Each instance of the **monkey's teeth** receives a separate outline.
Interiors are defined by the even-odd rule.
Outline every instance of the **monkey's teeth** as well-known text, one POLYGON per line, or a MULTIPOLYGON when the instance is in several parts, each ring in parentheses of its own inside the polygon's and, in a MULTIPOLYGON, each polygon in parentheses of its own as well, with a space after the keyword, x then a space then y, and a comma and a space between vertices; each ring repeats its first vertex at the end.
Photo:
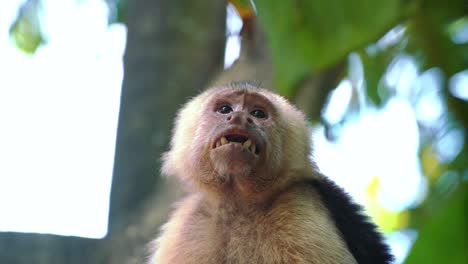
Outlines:
POLYGON ((252 144, 252 142, 249 138, 248 140, 244 142, 242 146, 244 147, 242 148, 248 149, 249 149, 249 148, 252 144))
POLYGON ((216 144, 216 148, 221 146, 221 142, 219 141, 217 141, 216 144))
POLYGON ((256 145, 254 144, 252 144, 251 148, 250 146, 250 151, 255 154, 256 149, 256 145))
POLYGON ((222 138, 221 136, 220 142, 221 140, 221 145, 223 145, 228 144, 228 140, 223 136, 222 138))

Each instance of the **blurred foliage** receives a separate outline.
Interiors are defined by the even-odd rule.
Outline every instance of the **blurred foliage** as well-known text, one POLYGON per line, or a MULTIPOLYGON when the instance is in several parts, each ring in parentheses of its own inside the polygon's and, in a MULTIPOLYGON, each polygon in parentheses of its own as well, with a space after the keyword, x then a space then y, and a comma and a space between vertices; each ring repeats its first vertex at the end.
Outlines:
POLYGON ((429 181, 429 185, 434 185, 438 178, 443 172, 448 170, 447 166, 444 164, 439 163, 437 154, 433 148, 433 147, 428 144, 426 144, 422 149, 421 153, 420 154, 420 159, 423 172, 429 181))
MULTIPOLYGON (((367 49, 361 49, 359 53, 363 66, 365 74, 364 77, 367 89, 367 96, 370 101, 377 106, 382 106, 385 100, 387 100, 389 91, 385 88, 385 83, 381 80, 387 70, 388 66, 402 48, 403 44, 399 42, 381 50, 377 45, 369 45, 367 49)), ((398 29, 402 31, 404 29, 398 29)))
POLYGON ((40 0, 27 0, 20 9, 17 17, 10 29, 10 35, 12 39, 15 43, 18 48, 24 52, 29 54, 33 54, 39 46, 45 42, 41 30, 39 17, 41 6, 40 0))
POLYGON ((109 16, 109 21, 112 23, 118 22, 119 23, 125 23, 127 18, 127 11, 128 1, 126 0, 105 0, 109 8, 110 12, 109 16))
POLYGON ((446 198, 429 219, 421 228, 419 239, 415 243, 406 262, 407 264, 426 263, 439 263, 464 264, 467 260, 466 251, 468 247, 468 183, 465 181, 461 187, 447 199, 446 198))
POLYGON ((380 183, 378 177, 374 177, 370 183, 367 188, 367 202, 365 206, 368 214, 372 217, 373 221, 379 225, 380 229, 384 232, 388 232, 405 228, 407 228, 409 224, 409 212, 405 211, 401 212, 391 211, 381 206, 380 202, 378 200, 378 192, 380 183))
MULTIPOLYGON (((42 6, 42 0, 26 0, 19 10, 16 18, 10 29, 10 36, 11 38, 19 49, 28 54, 34 54, 41 44, 45 44, 46 40, 42 32, 42 27, 40 18, 42 6)), ((106 2, 109 9, 109 23, 113 23, 117 22, 124 23, 126 20, 127 4, 127 0, 102 0, 106 2)), ((75 0, 77 4, 85 0, 75 0)))
POLYGON ((388 0, 384 1, 364 0, 347 1, 343 0, 330 0, 310 1, 306 0, 292 1, 279 1, 273 2, 265 0, 257 0, 258 14, 269 37, 274 65, 276 70, 275 75, 278 89, 284 94, 289 95, 294 91, 294 87, 312 71, 322 69, 337 62, 350 52, 372 41, 376 40, 401 20, 405 9, 400 0, 388 0))
POLYGON ((123 24, 126 20, 126 15, 127 5, 127 0, 115 0, 115 1, 117 4, 117 22, 122 22, 123 24))
MULTIPOLYGON (((419 237, 406 263, 461 263, 465 263, 468 235, 467 226, 468 191, 466 187, 468 158, 466 139, 459 141, 461 151, 449 160, 444 160, 436 147, 447 133, 458 131, 465 137, 468 126, 468 102, 454 96, 449 89, 449 79, 455 74, 468 68, 468 42, 453 41, 457 32, 468 27, 468 4, 463 0, 442 1, 434 0, 415 0, 405 1, 395 0, 373 1, 369 0, 349 1, 344 0, 292 1, 276 1, 254 0, 255 8, 249 5, 251 1, 231 0, 241 14, 249 13, 244 9, 256 10, 268 38, 275 71, 277 89, 283 94, 291 98, 297 93, 301 82, 314 73, 338 62, 353 52, 358 55, 363 72, 364 88, 360 90, 353 86, 353 96, 347 113, 337 125, 342 126, 348 121, 347 115, 352 115, 363 101, 355 99, 364 92, 365 103, 381 108, 399 92, 385 81, 385 77, 399 59, 408 58, 416 63, 418 79, 421 74, 435 69, 441 73, 442 82, 436 95, 442 99, 444 112, 435 126, 418 122, 420 133, 420 164, 428 183, 426 196, 416 208, 395 212, 384 209, 377 199, 379 184, 377 176, 369 185, 366 209, 383 230, 388 231, 413 228, 419 231, 419 237)), ((416 88, 412 85, 407 100, 416 105, 423 95, 433 92, 424 87, 416 88)), ((349 63, 350 78, 355 79, 356 68, 349 63)))

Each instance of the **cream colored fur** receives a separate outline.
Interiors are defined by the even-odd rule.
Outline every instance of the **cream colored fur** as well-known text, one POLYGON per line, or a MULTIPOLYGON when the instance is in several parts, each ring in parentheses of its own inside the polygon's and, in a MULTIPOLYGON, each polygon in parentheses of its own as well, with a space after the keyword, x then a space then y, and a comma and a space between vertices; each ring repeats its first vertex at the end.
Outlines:
POLYGON ((207 169, 199 170, 200 162, 207 162, 200 158, 200 143, 205 135, 199 125, 204 116, 206 106, 212 98, 223 91, 239 89, 227 86, 207 90, 187 103, 177 115, 170 151, 164 155, 162 172, 166 175, 178 177, 182 182, 189 184, 190 194, 178 203, 176 209, 168 221, 162 228, 160 236, 153 242, 153 251, 148 263, 171 264, 198 264, 289 263, 352 264, 356 262, 340 236, 318 194, 312 187, 300 183, 305 179, 317 177, 315 164, 310 160, 311 145, 309 128, 303 114, 282 97, 268 91, 246 84, 242 88, 247 93, 261 94, 275 106, 275 128, 268 137, 275 146, 269 146, 269 161, 275 175, 267 190, 257 193, 253 190, 250 195, 253 199, 240 198, 234 191, 207 189, 197 179, 200 174, 215 173, 207 169))

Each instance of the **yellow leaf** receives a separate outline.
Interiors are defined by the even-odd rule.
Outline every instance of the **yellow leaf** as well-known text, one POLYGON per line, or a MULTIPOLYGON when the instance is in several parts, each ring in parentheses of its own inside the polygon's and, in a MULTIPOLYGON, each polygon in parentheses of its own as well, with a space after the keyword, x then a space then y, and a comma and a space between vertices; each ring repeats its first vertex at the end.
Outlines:
POLYGON ((236 8, 236 10, 241 18, 242 18, 242 20, 248 19, 255 16, 256 14, 254 9, 250 1, 248 0, 232 0, 228 1, 236 8))

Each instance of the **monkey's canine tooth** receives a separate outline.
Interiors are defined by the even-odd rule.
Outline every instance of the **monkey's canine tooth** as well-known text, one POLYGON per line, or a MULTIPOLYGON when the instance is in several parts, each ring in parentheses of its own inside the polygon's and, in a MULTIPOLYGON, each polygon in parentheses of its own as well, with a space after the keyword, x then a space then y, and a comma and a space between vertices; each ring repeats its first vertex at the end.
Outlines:
POLYGON ((223 136, 222 138, 221 136, 220 142, 221 140, 221 145, 223 145, 228 144, 228 140, 223 136))
POLYGON ((248 149, 250 149, 248 148, 252 145, 252 141, 249 139, 242 144, 243 148, 248 149))
POLYGON ((216 143, 216 148, 221 146, 221 142, 218 140, 216 143))
POLYGON ((256 145, 255 144, 252 144, 252 146, 250 148, 251 151, 254 155, 256 150, 256 145))

